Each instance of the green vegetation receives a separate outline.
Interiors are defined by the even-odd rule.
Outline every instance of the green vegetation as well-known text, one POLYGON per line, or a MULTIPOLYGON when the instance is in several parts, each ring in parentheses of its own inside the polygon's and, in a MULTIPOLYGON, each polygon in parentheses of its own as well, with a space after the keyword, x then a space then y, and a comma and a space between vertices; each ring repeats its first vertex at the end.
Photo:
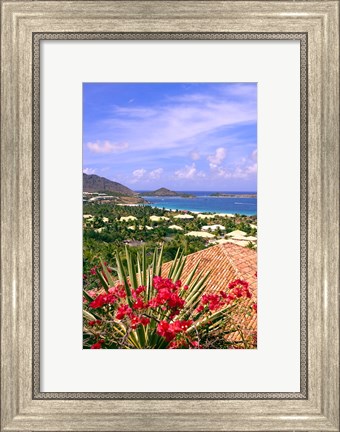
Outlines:
POLYGON ((174 259, 178 248, 182 249, 185 255, 193 253, 215 244, 213 240, 225 238, 226 234, 236 230, 240 230, 251 236, 256 236, 256 229, 250 225, 256 224, 256 217, 237 215, 233 218, 219 215, 209 219, 203 219, 192 213, 187 213, 194 217, 190 219, 180 219, 175 217, 182 213, 152 207, 147 205, 131 206, 115 205, 111 203, 84 203, 83 212, 84 216, 83 223, 83 255, 84 273, 99 263, 99 257, 109 263, 113 263, 116 251, 123 251, 127 244, 131 253, 134 257, 144 246, 147 257, 151 256, 155 247, 164 244, 163 258, 165 262, 174 259), (215 239, 190 236, 184 235, 190 232, 201 232, 203 226, 219 224, 226 229, 219 228, 214 231, 207 230, 215 235, 215 239), (125 217, 133 217, 128 220, 120 220, 125 217), (183 229, 169 228, 174 225, 183 229), (154 220, 161 216, 167 219, 154 220))

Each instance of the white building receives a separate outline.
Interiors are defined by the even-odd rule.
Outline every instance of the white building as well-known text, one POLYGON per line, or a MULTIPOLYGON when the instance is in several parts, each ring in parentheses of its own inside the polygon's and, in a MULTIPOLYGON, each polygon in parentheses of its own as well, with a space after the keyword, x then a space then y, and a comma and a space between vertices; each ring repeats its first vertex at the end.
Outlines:
POLYGON ((158 221, 164 220, 168 221, 169 219, 169 218, 164 216, 160 216, 152 215, 151 217, 150 215, 150 220, 156 222, 160 222, 158 221))
POLYGON ((225 229, 225 227, 219 224, 214 224, 216 225, 207 225, 202 227, 201 230, 204 231, 209 231, 209 230, 213 231, 217 231, 218 229, 222 231, 226 230, 225 229))
POLYGON ((207 238, 214 238, 216 237, 212 234, 207 232, 196 231, 192 231, 184 235, 189 236, 198 237, 207 238))
POLYGON ((194 216, 187 214, 180 214, 173 217, 176 219, 193 219, 194 217, 194 216))
POLYGON ((121 222, 125 222, 137 220, 137 217, 133 216, 124 216, 126 217, 121 217, 120 220, 121 222))
POLYGON ((215 218, 215 215, 207 214, 199 214, 198 213, 197 218, 202 219, 211 219, 215 218))
POLYGON ((169 229, 177 230, 181 230, 181 231, 184 229, 180 226, 176 225, 172 225, 168 227, 170 228, 169 229))

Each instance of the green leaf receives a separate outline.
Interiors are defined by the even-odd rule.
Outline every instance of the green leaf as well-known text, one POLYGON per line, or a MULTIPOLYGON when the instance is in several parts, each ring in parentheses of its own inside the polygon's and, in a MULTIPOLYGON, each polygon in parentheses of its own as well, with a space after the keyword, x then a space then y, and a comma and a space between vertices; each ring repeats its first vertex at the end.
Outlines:
POLYGON ((128 273, 132 288, 135 289, 138 287, 137 281, 137 277, 135 268, 133 260, 133 256, 130 253, 126 245, 125 249, 127 262, 128 268, 128 273))
POLYGON ((102 259, 103 258, 100 258, 100 262, 103 269, 103 271, 107 281, 107 285, 108 283, 109 287, 112 287, 115 283, 115 281, 110 273, 107 268, 102 259))
POLYGON ((171 279, 172 277, 172 276, 174 269, 178 262, 180 255, 181 253, 179 248, 176 253, 176 255, 169 270, 168 275, 167 277, 171 279))
POLYGON ((162 244, 159 254, 155 270, 154 276, 160 276, 161 274, 162 263, 163 255, 164 244, 162 244))
POLYGON ((83 316, 86 320, 91 321, 93 321, 97 319, 94 315, 89 312, 85 310, 83 310, 83 316))
POLYGON ((117 267, 118 273, 118 277, 120 281, 124 286, 125 290, 127 294, 127 300, 130 307, 132 306, 131 292, 127 278, 121 259, 119 252, 117 250, 116 257, 117 267))
POLYGON ((105 291, 108 292, 108 290, 110 286, 106 280, 103 276, 101 272, 97 269, 96 268, 96 272, 98 276, 105 291))

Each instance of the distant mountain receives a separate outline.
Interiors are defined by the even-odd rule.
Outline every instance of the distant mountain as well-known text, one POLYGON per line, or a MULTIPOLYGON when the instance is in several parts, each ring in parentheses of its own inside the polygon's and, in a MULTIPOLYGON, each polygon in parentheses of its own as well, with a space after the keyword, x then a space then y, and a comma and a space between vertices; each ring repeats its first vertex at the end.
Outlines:
POLYGON ((166 188, 163 187, 149 193, 156 196, 178 196, 178 193, 170 190, 166 188))
POLYGON ((93 174, 90 175, 83 173, 83 192, 112 192, 126 196, 136 196, 137 194, 133 191, 127 187, 117 182, 112 181, 103 177, 98 176, 93 174))
POLYGON ((147 192, 143 193, 143 195, 148 196, 162 196, 166 197, 173 196, 191 198, 189 197, 194 197, 194 195, 187 194, 185 193, 172 191, 166 188, 162 187, 162 188, 156 190, 152 192, 147 192))

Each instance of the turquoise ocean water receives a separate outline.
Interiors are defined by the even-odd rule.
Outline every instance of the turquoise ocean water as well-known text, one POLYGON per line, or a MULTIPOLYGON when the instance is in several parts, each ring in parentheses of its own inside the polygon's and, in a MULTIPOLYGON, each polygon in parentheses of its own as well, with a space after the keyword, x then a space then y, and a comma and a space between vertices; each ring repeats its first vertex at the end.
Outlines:
MULTIPOLYGON (((143 193, 143 197, 154 207, 175 210, 184 210, 196 212, 228 213, 232 214, 255 215, 257 214, 257 198, 247 198, 237 197, 233 198, 215 197, 209 196, 215 192, 187 191, 182 192, 195 195, 195 198, 169 197, 150 197, 143 193)), ((229 194, 233 193, 239 195, 254 194, 254 192, 223 192, 229 194)))

